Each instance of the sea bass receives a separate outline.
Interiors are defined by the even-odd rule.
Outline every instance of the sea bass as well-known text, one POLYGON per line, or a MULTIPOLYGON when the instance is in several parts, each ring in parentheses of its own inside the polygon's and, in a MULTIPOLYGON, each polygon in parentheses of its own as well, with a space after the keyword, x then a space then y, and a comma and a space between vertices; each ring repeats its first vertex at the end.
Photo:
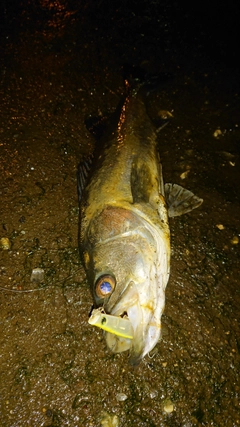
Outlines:
POLYGON ((93 159, 91 157, 80 163, 78 171, 78 184, 80 203, 80 251, 94 301, 95 313, 100 313, 100 322, 91 321, 104 329, 107 346, 115 353, 129 350, 131 364, 138 364, 143 357, 152 350, 159 340, 161 333, 161 318, 165 303, 165 290, 168 282, 170 269, 170 235, 168 217, 180 215, 200 206, 202 200, 189 191, 177 185, 169 184, 164 185, 159 154, 157 148, 157 135, 156 130, 147 113, 144 100, 145 88, 141 87, 132 90, 127 86, 126 97, 117 110, 115 117, 115 123, 110 132, 101 139, 101 149, 93 159), (106 321, 112 319, 119 321, 131 327, 129 334, 120 332, 120 326, 106 328, 106 321))

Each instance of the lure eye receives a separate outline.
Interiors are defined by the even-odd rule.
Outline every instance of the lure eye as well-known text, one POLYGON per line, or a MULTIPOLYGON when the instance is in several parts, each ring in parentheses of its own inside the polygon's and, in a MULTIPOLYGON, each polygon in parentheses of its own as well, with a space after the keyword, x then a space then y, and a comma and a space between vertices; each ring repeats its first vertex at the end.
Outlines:
POLYGON ((97 281, 95 286, 96 294, 98 297, 99 298, 104 298, 110 295, 113 291, 115 287, 116 282, 114 277, 110 275, 103 275, 105 276, 101 276, 97 281))

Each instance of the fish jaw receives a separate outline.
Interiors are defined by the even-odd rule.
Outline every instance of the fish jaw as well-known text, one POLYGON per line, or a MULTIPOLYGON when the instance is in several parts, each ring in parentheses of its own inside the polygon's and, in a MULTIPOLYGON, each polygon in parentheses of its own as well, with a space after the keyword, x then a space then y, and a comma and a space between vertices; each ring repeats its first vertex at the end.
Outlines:
POLYGON ((158 244, 155 261, 149 267, 148 273, 142 281, 139 274, 139 281, 130 281, 128 285, 118 301, 111 309, 111 315, 118 316, 126 316, 131 323, 134 330, 133 339, 123 338, 109 332, 105 333, 106 342, 110 350, 115 353, 119 353, 128 350, 130 351, 130 364, 137 365, 145 355, 153 349, 159 340, 161 335, 161 317, 164 310, 165 302, 165 290, 169 277, 169 260, 164 243, 162 239, 158 244))

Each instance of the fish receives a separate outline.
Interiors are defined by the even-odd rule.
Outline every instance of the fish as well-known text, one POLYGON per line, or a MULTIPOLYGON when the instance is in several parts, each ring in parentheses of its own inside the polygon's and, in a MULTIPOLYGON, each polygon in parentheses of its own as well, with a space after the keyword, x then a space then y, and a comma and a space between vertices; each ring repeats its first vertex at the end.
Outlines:
POLYGON ((144 84, 131 84, 130 80, 125 80, 125 93, 111 120, 111 127, 99 140, 94 154, 81 161, 78 168, 78 183, 80 222, 79 231, 79 249, 94 302, 94 313, 90 316, 89 323, 95 324, 103 329, 108 349, 114 353, 128 351, 130 364, 137 365, 156 346, 161 336, 161 319, 165 304, 165 290, 169 279, 170 269, 170 239, 169 218, 187 213, 201 205, 203 199, 196 196, 190 191, 176 184, 164 183, 158 145, 158 140, 161 133, 154 125, 148 114, 146 106, 146 98, 149 92, 144 84), (113 322, 115 326, 111 330, 111 322, 116 317, 120 323, 113 322), (123 331, 128 322, 128 334, 123 331), (123 332, 119 332, 121 323, 123 332))

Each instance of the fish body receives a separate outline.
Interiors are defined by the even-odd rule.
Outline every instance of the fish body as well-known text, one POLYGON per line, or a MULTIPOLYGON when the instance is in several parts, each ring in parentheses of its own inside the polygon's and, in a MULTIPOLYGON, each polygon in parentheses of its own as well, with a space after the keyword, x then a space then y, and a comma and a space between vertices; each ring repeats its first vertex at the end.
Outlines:
POLYGON ((129 90, 116 115, 116 122, 102 144, 102 148, 94 160, 94 165, 90 165, 92 160, 81 162, 79 169, 80 216, 80 250, 93 297, 95 307, 99 307, 110 315, 125 318, 131 322, 133 333, 132 339, 106 331, 105 336, 108 347, 114 352, 129 350, 131 363, 136 364, 157 344, 161 334, 161 318, 165 303, 165 289, 169 278, 170 268, 170 233, 168 219, 168 210, 171 216, 186 212, 200 205, 202 201, 188 191, 179 186, 168 184, 166 188, 171 204, 168 208, 159 154, 157 148, 157 134, 155 128, 146 111, 143 93, 144 88, 137 90, 129 90))

